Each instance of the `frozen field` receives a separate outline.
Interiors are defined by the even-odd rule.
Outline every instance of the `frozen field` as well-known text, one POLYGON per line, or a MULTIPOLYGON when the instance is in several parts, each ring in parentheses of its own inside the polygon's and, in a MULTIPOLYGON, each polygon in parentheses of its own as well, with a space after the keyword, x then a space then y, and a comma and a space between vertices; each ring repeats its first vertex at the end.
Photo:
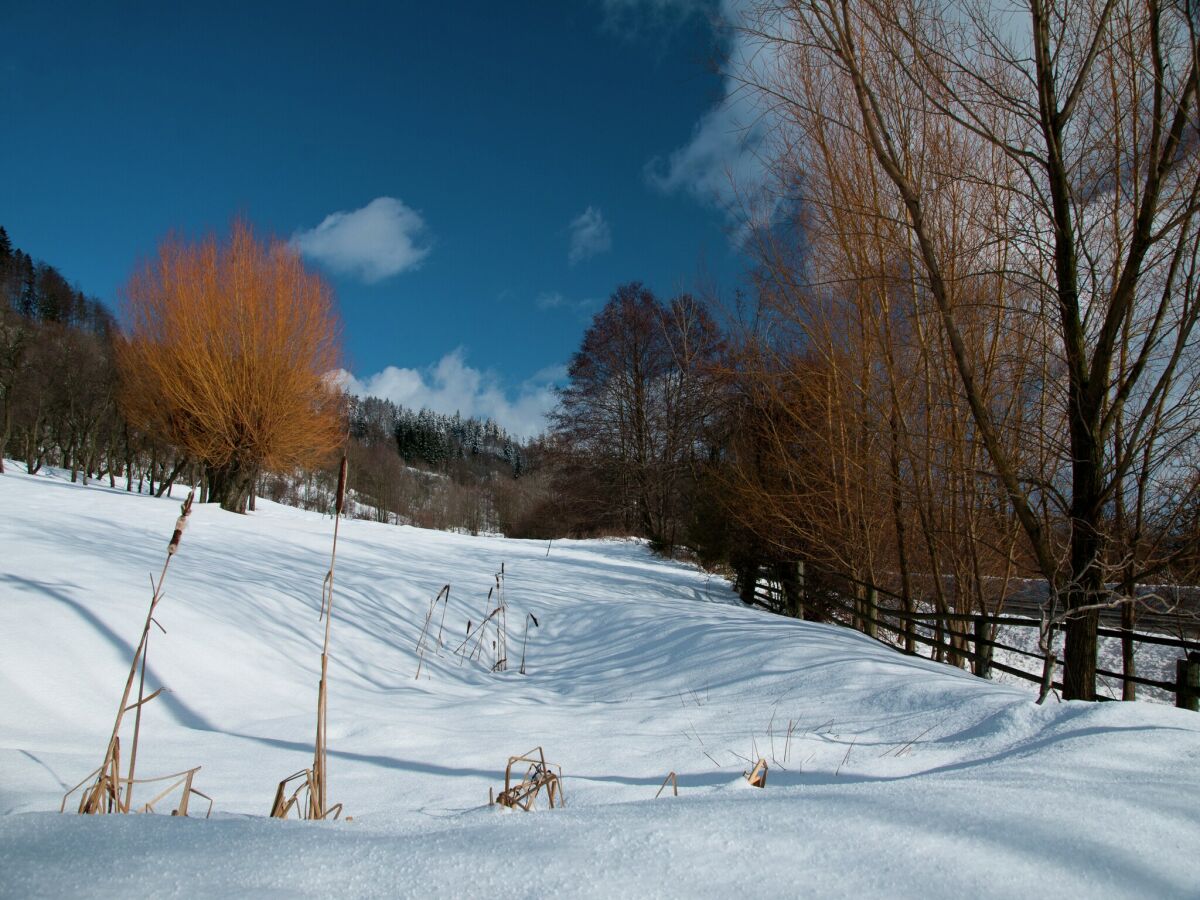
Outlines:
POLYGON ((532 542, 456 535, 359 521, 342 521, 336 578, 329 697, 330 800, 343 803, 353 822, 280 822, 266 818, 278 780, 311 763, 321 631, 317 610, 333 526, 331 518, 265 503, 245 518, 198 506, 171 569, 150 648, 148 689, 166 686, 144 716, 137 774, 149 776, 202 765, 195 785, 216 800, 211 820, 148 816, 85 818, 57 813, 63 793, 100 763, 149 598, 149 573, 159 570, 180 502, 67 483, 57 475, 0 475, 0 895, 7 896, 830 896, 1200 896, 1200 716, 1161 705, 1053 703, 1038 708, 1025 687, 989 683, 937 663, 901 656, 850 630, 780 618, 741 608, 725 583, 690 567, 657 559, 633 541, 532 542), (487 806, 488 790, 502 786, 505 758, 539 745, 563 770, 567 809, 526 814, 487 806), (453 653, 469 621, 478 622, 502 562, 506 573, 510 666, 503 674, 453 653), (416 645, 432 597, 449 582, 444 649, 426 654, 418 681, 416 645), (766 790, 751 789, 741 775, 759 755, 771 764, 766 790), (516 672, 526 612, 541 624, 530 632, 525 677, 516 672), (669 770, 677 772, 680 797, 653 799, 669 770))

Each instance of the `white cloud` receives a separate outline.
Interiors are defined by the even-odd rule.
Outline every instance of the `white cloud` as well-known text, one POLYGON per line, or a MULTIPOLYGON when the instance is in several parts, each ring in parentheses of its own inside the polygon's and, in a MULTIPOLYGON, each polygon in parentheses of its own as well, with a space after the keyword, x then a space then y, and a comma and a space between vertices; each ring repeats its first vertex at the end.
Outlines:
POLYGON ((586 314, 601 304, 594 298, 587 298, 576 300, 570 299, 558 291, 541 292, 534 300, 536 307, 541 310, 566 309, 582 314, 586 314))
POLYGON ((711 17, 717 5, 716 0, 602 0, 605 27, 611 31, 628 36, 635 36, 641 33, 647 25, 654 29, 669 28, 686 21, 693 16, 711 17))
POLYGON ((461 413, 465 417, 491 418, 513 435, 526 438, 536 436, 546 429, 548 415, 558 401, 552 388, 566 377, 566 366, 554 366, 540 371, 511 391, 495 373, 479 370, 467 364, 465 350, 458 348, 444 356, 433 366, 423 369, 388 366, 379 372, 360 379, 341 369, 334 377, 348 392, 360 396, 379 396, 412 409, 428 408, 443 414, 461 413))
POLYGON ((600 210, 589 205, 586 210, 569 223, 570 243, 568 255, 569 264, 574 265, 598 254, 610 250, 612 245, 611 229, 600 210))
MULTIPOLYGON (((727 73, 724 79, 722 99, 703 114, 694 126, 690 140, 664 158, 653 158, 646 166, 646 177, 653 186, 666 193, 686 192, 704 204, 719 208, 744 229, 774 219, 779 202, 772 188, 769 139, 779 125, 778 119, 755 92, 744 86, 746 81, 769 84, 777 59, 771 47, 737 29, 748 22, 751 11, 748 0, 722 0, 719 8, 724 30, 728 30, 728 59, 724 67, 727 73)), ((657 7, 655 0, 643 0, 651 14, 657 7)))
POLYGON ((568 304, 569 302, 565 296, 558 292, 544 292, 535 297, 535 304, 538 309, 546 310, 558 308, 568 304))
POLYGON ((300 231, 293 235, 292 244, 304 255, 338 272, 353 275, 368 283, 373 283, 419 266, 431 251, 427 226, 420 214, 395 197, 378 197, 358 210, 333 212, 313 229, 300 231))

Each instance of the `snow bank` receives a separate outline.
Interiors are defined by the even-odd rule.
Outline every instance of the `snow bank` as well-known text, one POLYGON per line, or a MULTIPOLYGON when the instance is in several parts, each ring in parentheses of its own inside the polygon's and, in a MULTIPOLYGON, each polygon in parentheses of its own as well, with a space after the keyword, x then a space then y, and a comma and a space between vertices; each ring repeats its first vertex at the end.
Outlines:
POLYGON ((311 763, 320 636, 317 611, 332 527, 330 518, 264 503, 249 517, 198 507, 170 574, 149 656, 150 686, 169 689, 147 708, 137 770, 149 776, 202 764, 196 785, 217 800, 210 821, 153 816, 84 818, 56 813, 63 792, 99 764, 148 600, 148 573, 159 569, 179 503, 21 474, 0 476, 0 896, 66 895, 625 896, 1010 896, 1051 889, 1094 896, 1197 896, 1200 884, 1190 853, 1200 838, 1200 716, 1150 704, 1032 704, 1031 693, 888 650, 849 630, 780 618, 741 608, 725 584, 689 567, 656 559, 637 541, 534 542, 464 536, 344 520, 338 554, 329 697, 330 801, 344 803, 354 822, 300 823, 265 819, 278 780, 311 763), (564 769, 568 809, 527 815, 486 806, 489 787, 501 787, 505 758, 538 745, 564 769), (501 674, 452 654, 469 620, 478 622, 499 564, 505 563, 512 664, 501 674), (426 658, 418 682, 415 646, 431 598, 451 583, 444 650, 426 658), (750 789, 740 774, 760 754, 771 764, 766 790, 750 789), (516 673, 522 621, 528 610, 542 625, 530 631, 526 677, 516 673), (680 798, 652 799, 668 770, 678 773, 680 798))

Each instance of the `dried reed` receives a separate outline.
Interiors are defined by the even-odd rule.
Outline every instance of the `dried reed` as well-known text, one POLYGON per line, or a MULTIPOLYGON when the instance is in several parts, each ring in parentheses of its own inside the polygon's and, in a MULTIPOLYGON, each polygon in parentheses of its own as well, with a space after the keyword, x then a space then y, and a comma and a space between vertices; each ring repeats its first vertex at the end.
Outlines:
POLYGON ((752 787, 765 788, 768 771, 768 765, 765 758, 759 758, 757 762, 749 772, 743 772, 744 776, 752 787))
POLYGON ((676 773, 672 771, 667 775, 655 796, 655 800, 661 795, 663 791, 669 783, 673 786, 673 796, 678 796, 678 790, 676 773))
POLYGON ((420 672, 422 667, 424 655, 427 648, 427 634, 436 605, 439 601, 443 601, 443 612, 437 640, 437 647, 441 649, 445 617, 449 599, 450 585, 446 584, 439 591, 431 601, 423 627, 417 643, 416 650, 418 657, 418 665, 415 678, 419 679, 420 672))
POLYGON ((67 799, 94 777, 92 785, 83 790, 77 812, 81 814, 129 813, 132 807, 133 785, 175 778, 179 780, 142 807, 143 812, 152 811, 152 805, 178 787, 183 787, 183 796, 175 813, 186 815, 189 796, 194 793, 207 797, 191 787, 192 778, 199 767, 156 779, 134 779, 143 707, 162 693, 162 688, 145 695, 145 682, 151 624, 166 632, 154 616, 162 597, 165 578, 171 562, 178 549, 191 512, 195 493, 191 491, 183 504, 167 549, 167 556, 157 582, 151 577, 152 597, 140 640, 136 649, 102 764, 79 784, 65 795, 60 810, 65 810, 67 799), (131 710, 136 711, 131 744, 128 775, 121 776, 120 733, 124 715, 131 710), (130 703, 135 676, 139 677, 137 702, 130 703))
POLYGON ((507 605, 504 599, 504 588, 505 566, 502 562, 500 571, 494 575, 495 584, 488 591, 482 620, 473 631, 468 621, 467 635, 454 652, 460 656, 460 667, 464 659, 481 659, 484 646, 489 634, 493 635, 491 642, 493 657, 491 671, 505 671, 507 667, 507 605), (490 623, 495 632, 489 632, 488 627, 490 623))
POLYGON ((537 619, 530 611, 526 617, 524 637, 522 645, 521 664, 520 662, 519 674, 526 675, 526 653, 529 622, 532 621, 534 627, 540 627, 537 619))
POLYGON ((510 757, 506 766, 504 791, 493 798, 489 789, 489 801, 509 808, 518 808, 524 811, 532 811, 541 792, 545 788, 549 809, 565 806, 565 797, 563 793, 561 767, 546 762, 543 750, 540 746, 523 755, 510 757), (513 766, 518 763, 529 763, 525 775, 521 781, 514 783, 512 777, 513 766))
POLYGON ((337 804, 332 808, 327 805, 327 691, 328 651, 330 638, 336 556, 340 520, 343 512, 347 480, 347 457, 344 452, 341 459, 335 505, 334 529, 330 565, 323 582, 319 621, 323 619, 325 624, 323 647, 321 656, 317 708, 317 725, 312 769, 302 770, 286 778, 279 783, 271 811, 271 817, 285 818, 294 808, 302 819, 322 820, 331 815, 336 819, 340 814, 343 805, 337 804), (287 784, 300 778, 304 779, 289 797, 287 793, 287 784), (307 803, 301 803, 299 799, 303 791, 307 791, 307 803))

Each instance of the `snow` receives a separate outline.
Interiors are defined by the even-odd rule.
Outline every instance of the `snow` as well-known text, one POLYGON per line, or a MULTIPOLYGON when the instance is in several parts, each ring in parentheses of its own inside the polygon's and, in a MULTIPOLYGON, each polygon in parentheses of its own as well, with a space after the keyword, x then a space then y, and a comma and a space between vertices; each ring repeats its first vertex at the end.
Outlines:
POLYGON ((330 801, 344 803, 351 822, 282 822, 265 818, 278 781, 311 763, 322 625, 317 620, 321 581, 328 566, 332 519, 262 501, 254 515, 238 516, 198 505, 170 570, 149 655, 149 686, 169 689, 146 708, 138 774, 164 774, 201 764, 195 785, 217 801, 211 820, 152 815, 85 817, 57 813, 63 793, 99 765, 149 599, 149 574, 160 570, 180 501, 70 484, 54 473, 28 477, 14 464, 0 480, 0 896, 688 896, 1015 896, 1048 890, 1098 897, 1200 896, 1194 850, 1200 837, 1200 715, 1153 704, 1033 703, 1030 691, 894 652, 850 630, 777 617, 741 607, 725 583, 689 566, 657 559, 638 541, 533 542, 458 535, 352 520, 340 523, 328 700, 330 801), (563 770, 567 809, 526 814, 487 806, 488 790, 502 787, 505 759, 539 745, 563 770), (502 562, 508 608, 510 671, 495 674, 452 653, 469 621, 478 622, 502 562), (450 582, 445 649, 426 655, 418 682, 416 647, 432 596, 450 582), (751 788, 741 774, 759 754, 771 764, 766 789, 751 788), (527 677, 516 672, 526 611, 541 622, 529 635, 527 677), (680 797, 653 797, 670 770, 677 772, 680 797))
MULTIPOLYGON (((1134 656, 1137 675, 1173 684, 1176 676, 1176 661, 1185 656, 1184 650, 1174 646, 1146 643, 1134 643, 1134 656)), ((1002 626, 997 631, 996 641, 1034 654, 1040 654, 1037 628, 1002 626)), ((1101 636, 1098 640, 1098 669, 1119 673, 1123 668, 1121 639, 1101 636)), ((1042 670, 1041 660, 999 648, 994 651, 994 660, 1040 677, 1042 670)), ((1175 692, 1139 684, 1137 688, 1137 699, 1142 702, 1175 705, 1175 692)), ((1120 679, 1099 675, 1097 679, 1097 692, 1100 696, 1118 700, 1122 697, 1122 683, 1120 679)), ((1026 690, 1037 691, 1038 685, 997 669, 992 676, 997 682, 1024 685, 1026 690)), ((1056 680, 1061 679, 1064 653, 1064 634, 1060 628, 1054 635, 1054 647, 1059 663, 1055 676, 1056 680)), ((1138 629, 1153 634, 1151 629, 1138 629)))

